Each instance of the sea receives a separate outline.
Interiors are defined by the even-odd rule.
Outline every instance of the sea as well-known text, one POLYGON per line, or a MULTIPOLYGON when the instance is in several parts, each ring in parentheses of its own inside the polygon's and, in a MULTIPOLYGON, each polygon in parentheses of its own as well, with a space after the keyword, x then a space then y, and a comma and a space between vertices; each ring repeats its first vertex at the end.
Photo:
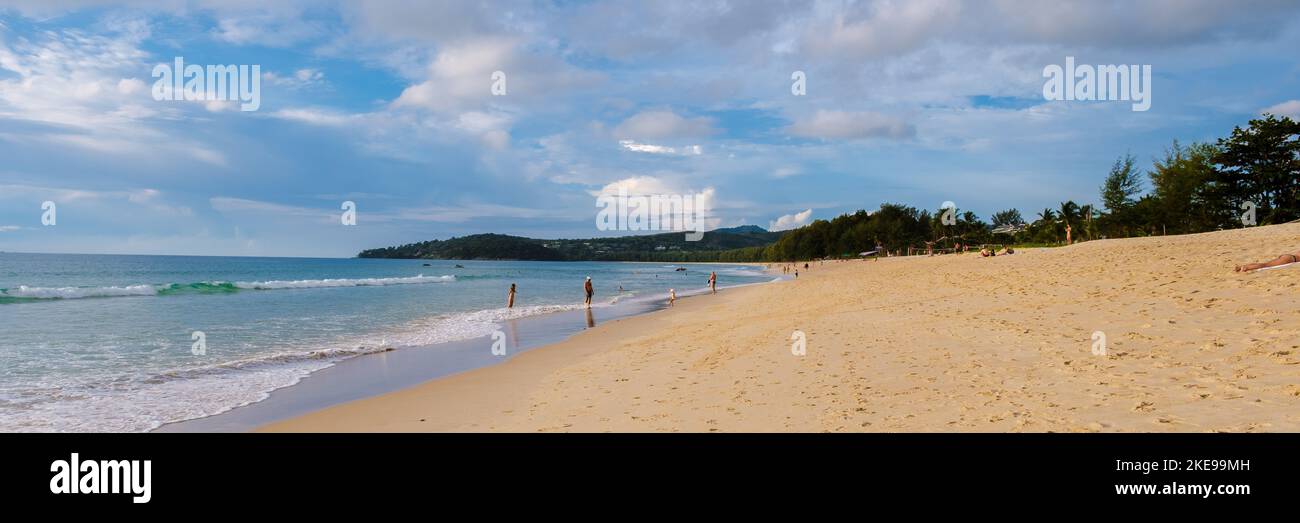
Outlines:
POLYGON ((438 350, 440 344, 489 336, 506 321, 582 308, 584 278, 590 276, 596 289, 595 308, 610 307, 627 300, 664 300, 671 288, 681 297, 704 292, 710 271, 717 271, 720 288, 774 280, 761 266, 692 264, 682 266, 660 263, 403 260, 0 253, 0 431, 85 432, 134 432, 151 430, 167 423, 210 416, 265 399, 274 390, 293 385, 310 374, 349 358, 387 350, 438 350), (514 308, 505 308, 510 284, 518 286, 514 308))

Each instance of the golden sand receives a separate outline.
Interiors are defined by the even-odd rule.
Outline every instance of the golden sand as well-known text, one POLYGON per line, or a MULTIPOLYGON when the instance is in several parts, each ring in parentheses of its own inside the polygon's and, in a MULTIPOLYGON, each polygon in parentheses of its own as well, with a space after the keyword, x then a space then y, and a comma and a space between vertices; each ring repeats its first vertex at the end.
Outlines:
POLYGON ((986 259, 972 254, 815 264, 796 281, 729 290, 681 300, 669 310, 602 324, 561 343, 521 354, 501 364, 425 383, 405 390, 344 404, 262 428, 271 431, 1131 431, 1298 431, 1300 422, 1300 266, 1247 274, 1234 274, 1233 265, 1300 250, 1300 223, 1194 235, 1098 241, 986 259), (792 355, 792 332, 806 334, 806 356, 792 355), (1094 355, 1094 331, 1105 335, 1106 356, 1094 355))

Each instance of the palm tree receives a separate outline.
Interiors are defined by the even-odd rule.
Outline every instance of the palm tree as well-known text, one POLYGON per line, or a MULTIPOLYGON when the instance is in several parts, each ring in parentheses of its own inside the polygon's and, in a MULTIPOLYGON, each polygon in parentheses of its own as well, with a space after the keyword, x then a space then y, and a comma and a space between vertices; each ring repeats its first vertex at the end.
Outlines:
POLYGON ((1036 241, 1042 241, 1044 233, 1050 232, 1054 242, 1056 235, 1055 225, 1056 213, 1050 208, 1045 208, 1038 213, 1038 219, 1032 224, 1031 228, 1034 232, 1032 234, 1036 239, 1036 241))
POLYGON ((1038 223, 1045 224, 1051 223, 1055 220, 1056 216, 1053 210, 1049 208, 1045 208, 1038 214, 1039 218, 1038 223))
POLYGON ((1072 201, 1061 202, 1058 215, 1065 223, 1073 225, 1077 224, 1081 211, 1079 205, 1072 201))
POLYGON ((1095 206, 1091 204, 1086 204, 1080 207, 1081 213, 1081 217, 1088 240, 1092 240, 1094 238, 1093 221, 1097 216, 1095 206))

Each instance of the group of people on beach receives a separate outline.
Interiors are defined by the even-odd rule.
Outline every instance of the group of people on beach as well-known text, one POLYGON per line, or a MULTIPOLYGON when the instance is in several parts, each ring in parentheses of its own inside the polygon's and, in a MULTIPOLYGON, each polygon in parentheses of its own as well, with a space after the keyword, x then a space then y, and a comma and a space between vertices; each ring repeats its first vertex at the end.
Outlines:
MULTIPOLYGON (((586 308, 590 309, 594 295, 594 287, 591 276, 587 276, 583 284, 585 296, 584 303, 586 308)), ((511 283, 508 293, 507 308, 512 309, 515 302, 515 298, 517 291, 517 287, 515 283, 511 283)), ((708 285, 711 293, 717 294, 717 275, 716 271, 711 271, 708 281, 708 285)), ((675 289, 669 289, 669 306, 673 306, 676 299, 676 294, 675 289)), ((619 292, 623 292, 622 286, 619 286, 619 292)))
MULTIPOLYGON (((1282 254, 1271 260, 1260 263, 1249 263, 1235 266, 1234 272, 1248 272, 1300 263, 1300 250, 1294 253, 1282 254)), ((584 303, 587 308, 591 307, 594 291, 594 287, 591 277, 587 276, 583 285, 585 296, 584 303)), ((1014 254, 1014 249, 1008 245, 1000 254, 995 249, 981 248, 980 253, 981 257, 989 257, 1014 254)), ((513 308, 517 290, 516 283, 511 283, 508 293, 507 308, 513 308)), ((717 291, 717 271, 711 271, 708 281, 708 287, 714 295, 717 291)), ((795 264, 782 266, 783 273, 793 273, 796 279, 799 274, 799 267, 795 264)), ((668 296, 668 306, 674 306, 676 299, 675 289, 669 289, 668 296)), ((807 270, 810 266, 804 262, 803 269, 807 270)))

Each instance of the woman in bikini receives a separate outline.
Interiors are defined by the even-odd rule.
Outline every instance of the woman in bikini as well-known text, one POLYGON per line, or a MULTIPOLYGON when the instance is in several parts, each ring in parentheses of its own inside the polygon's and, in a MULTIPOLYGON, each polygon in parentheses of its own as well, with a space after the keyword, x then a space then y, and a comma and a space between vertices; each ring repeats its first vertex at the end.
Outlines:
POLYGON ((1235 272, 1247 272, 1271 267, 1275 267, 1300 262, 1300 252, 1289 254, 1283 254, 1267 262, 1261 263, 1252 263, 1236 266, 1235 272))

